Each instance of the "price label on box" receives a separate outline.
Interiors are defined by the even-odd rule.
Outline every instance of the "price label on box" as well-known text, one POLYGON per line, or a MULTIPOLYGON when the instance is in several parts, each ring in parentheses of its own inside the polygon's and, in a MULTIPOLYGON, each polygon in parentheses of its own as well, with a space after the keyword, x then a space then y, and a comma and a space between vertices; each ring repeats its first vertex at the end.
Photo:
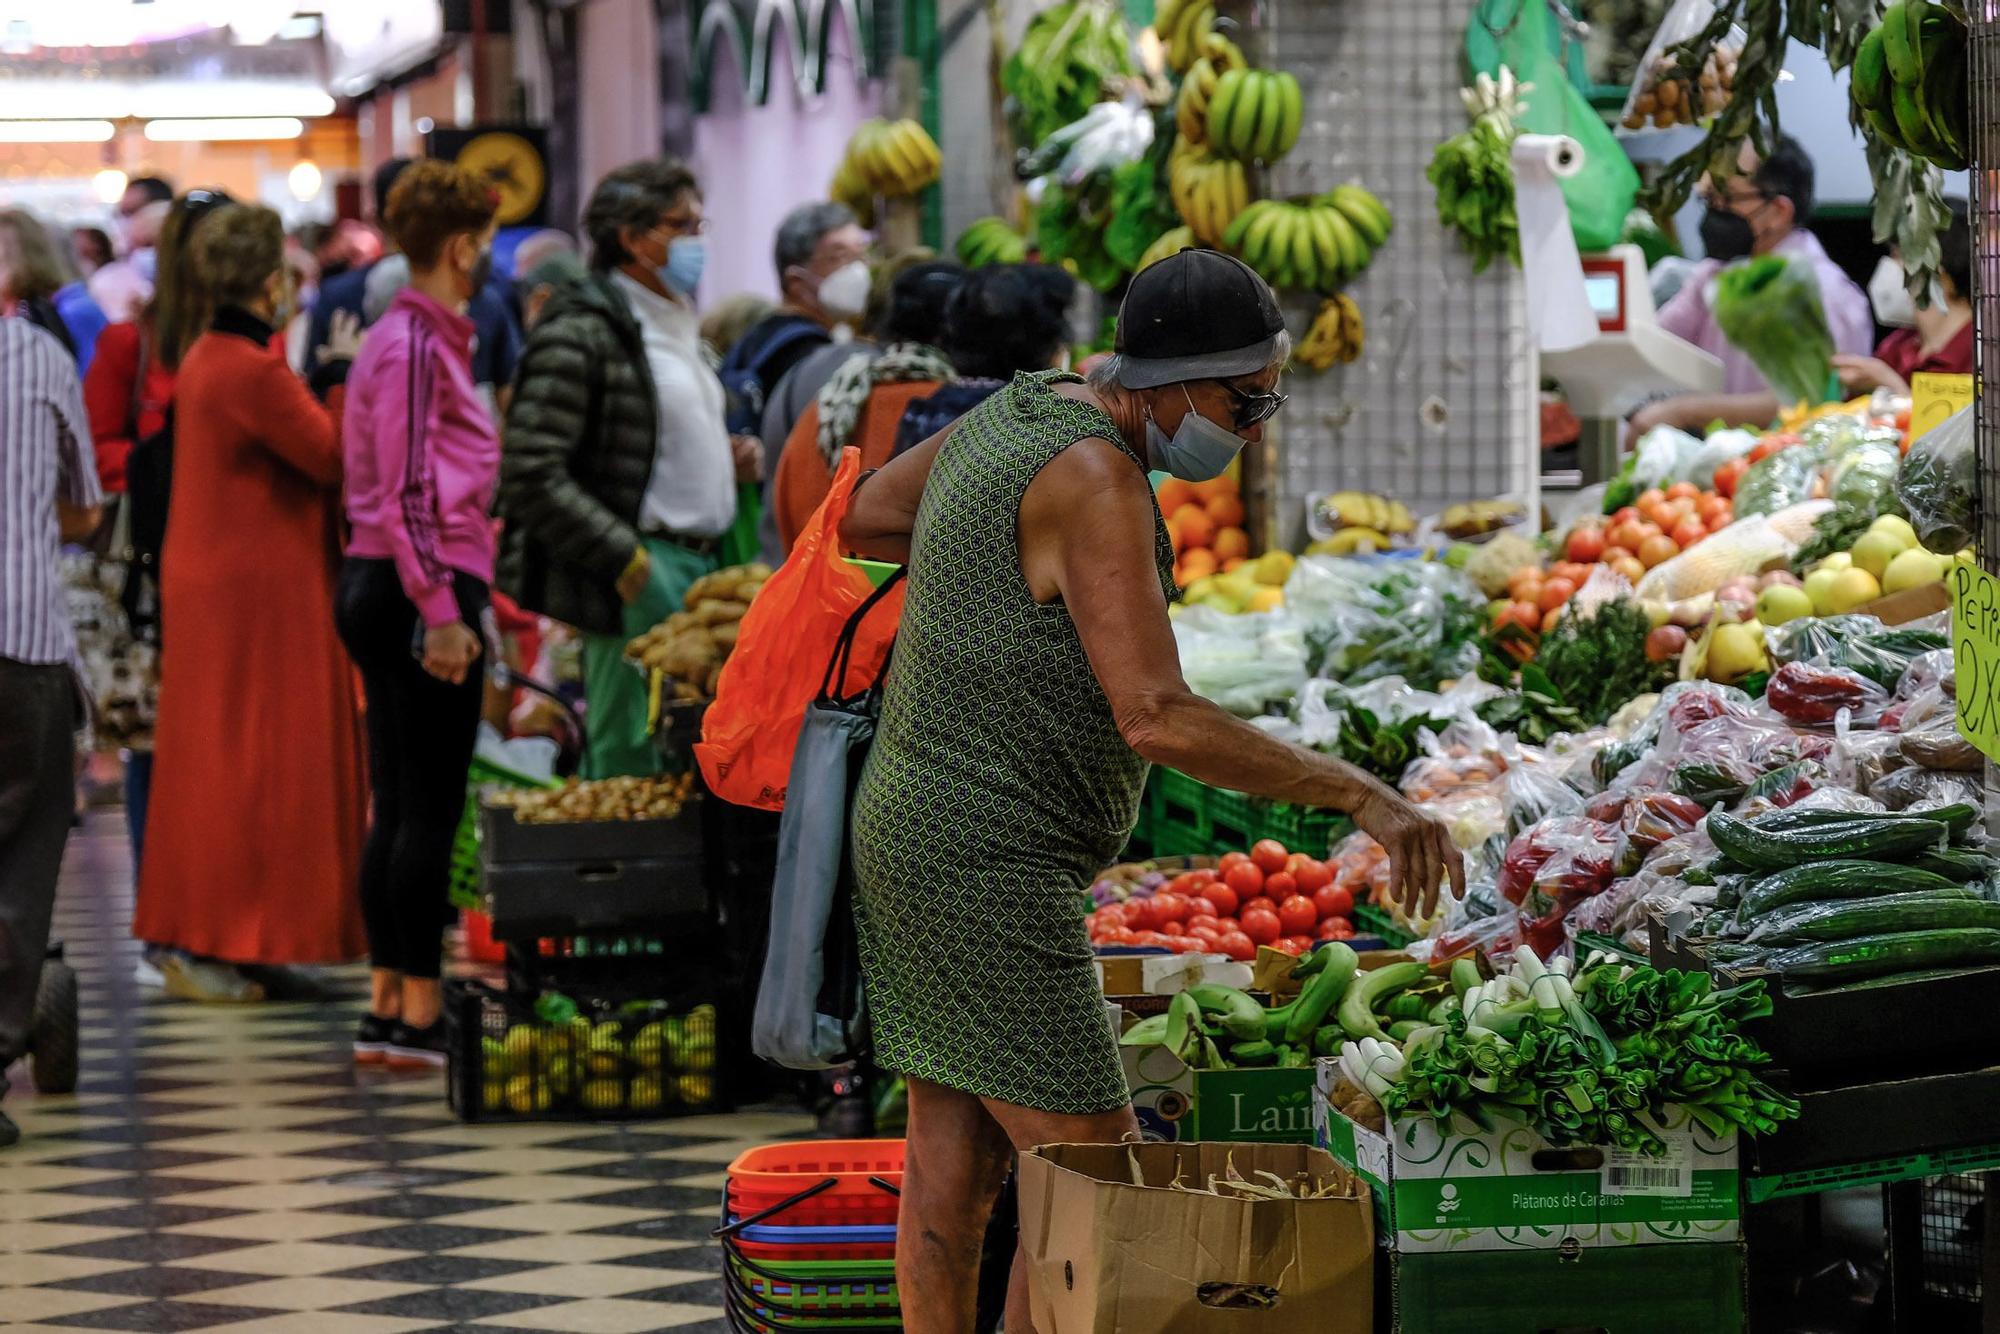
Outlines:
POLYGON ((1969 374, 1923 372, 1913 375, 1911 382, 1912 404, 1910 436, 1913 441, 1919 439, 1953 414, 1974 402, 1973 377, 1969 374))
POLYGON ((1952 631, 1957 707, 1957 726, 1961 735, 1991 759, 2000 760, 2000 579, 1975 566, 1955 562, 1947 577, 1952 596, 1952 631))

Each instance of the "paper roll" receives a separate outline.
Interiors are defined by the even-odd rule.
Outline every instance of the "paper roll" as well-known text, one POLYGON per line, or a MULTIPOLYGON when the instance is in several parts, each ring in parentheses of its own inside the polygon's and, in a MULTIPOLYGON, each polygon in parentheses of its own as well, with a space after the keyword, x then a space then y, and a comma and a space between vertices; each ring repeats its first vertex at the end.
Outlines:
POLYGON ((1584 151, 1574 139, 1560 135, 1521 134, 1511 149, 1527 318, 1530 335, 1542 352, 1557 352, 1581 346, 1599 336, 1598 321, 1590 305, 1561 182, 1576 175, 1584 165, 1584 151))

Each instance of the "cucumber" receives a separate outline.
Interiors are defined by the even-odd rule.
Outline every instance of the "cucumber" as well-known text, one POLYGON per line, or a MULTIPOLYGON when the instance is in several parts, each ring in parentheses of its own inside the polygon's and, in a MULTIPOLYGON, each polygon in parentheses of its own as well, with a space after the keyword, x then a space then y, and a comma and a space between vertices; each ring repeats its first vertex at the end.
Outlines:
POLYGON ((2000 869, 2000 863, 1983 854, 1956 848, 1949 848, 1937 851, 1922 853, 1906 864, 1941 875, 1948 879, 1961 883, 1987 879, 2000 869))
POLYGON ((1981 812, 1971 803, 1959 802, 1931 808, 1903 811, 1903 816, 1937 821, 1945 824, 1954 843, 1961 839, 1969 832, 1981 812))
POLYGON ((1953 840, 1962 837, 1970 828, 1978 815, 1977 809, 1969 803, 1954 803, 1925 810, 1908 810, 1896 813, 1843 811, 1826 809, 1783 809, 1753 818, 1748 823, 1760 831, 1781 833, 1868 820, 1921 818, 1945 824, 1953 840))
POLYGON ((1727 813, 1715 812, 1706 819, 1707 830, 1720 852, 1755 869, 1782 870, 1816 860, 1890 858, 1943 847, 1947 825, 1930 819, 1887 815, 1866 817, 1804 829, 1781 831, 1764 830, 1727 813))
POLYGON ((1787 978, 1818 983, 1855 981, 1897 973, 1951 967, 1968 967, 2000 963, 2000 931, 1983 927, 1902 932, 1801 946, 1766 956, 1765 966, 1787 978))
POLYGON ((1854 899, 1956 888, 1947 878, 1905 866, 1867 860, 1842 859, 1807 863, 1774 873, 1746 889, 1739 912, 1739 920, 1749 922, 1795 903, 1816 900, 1854 899))
POLYGON ((1748 943, 1776 946, 1817 941, 1836 941, 1891 932, 1976 927, 2000 929, 2000 905, 1963 887, 1890 895, 1850 902, 1810 902, 1768 919, 1748 936, 1748 943))

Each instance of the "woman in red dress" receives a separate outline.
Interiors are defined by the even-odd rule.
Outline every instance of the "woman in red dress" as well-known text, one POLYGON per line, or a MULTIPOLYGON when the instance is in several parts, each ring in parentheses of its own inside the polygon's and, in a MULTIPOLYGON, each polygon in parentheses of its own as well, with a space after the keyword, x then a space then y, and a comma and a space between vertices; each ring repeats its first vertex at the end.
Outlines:
POLYGON ((1845 392, 1853 396, 1884 388, 1897 398, 1910 395, 1910 378, 1919 373, 1970 374, 1974 368, 1974 338, 1971 273, 1972 262, 1969 220, 1964 204, 1951 199, 1952 225, 1939 237, 1940 257, 1935 301, 1919 309, 1906 291, 1899 249, 1882 259, 1868 289, 1877 321, 1891 329, 1871 357, 1842 355, 1832 358, 1845 392))
POLYGON ((214 986, 215 963, 279 965, 348 961, 366 952, 355 894, 365 819, 365 771, 353 671, 334 629, 334 586, 341 552, 335 522, 343 461, 334 421, 272 346, 284 299, 281 222, 269 209, 235 203, 203 220, 193 239, 193 259, 217 307, 213 323, 183 357, 175 386, 174 478, 162 567, 162 678, 155 747, 156 782, 134 926, 138 938, 182 952, 161 962, 170 991, 203 999, 259 999, 262 992, 249 981, 231 992, 214 986), (193 970, 186 955, 201 961, 197 987, 176 984, 193 970))

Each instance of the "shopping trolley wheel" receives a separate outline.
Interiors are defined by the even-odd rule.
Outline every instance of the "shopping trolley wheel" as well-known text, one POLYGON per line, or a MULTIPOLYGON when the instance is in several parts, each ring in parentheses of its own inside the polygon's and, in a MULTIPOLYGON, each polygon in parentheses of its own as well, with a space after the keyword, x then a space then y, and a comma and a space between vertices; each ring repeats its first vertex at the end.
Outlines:
POLYGON ((78 977, 74 970, 58 957, 47 960, 43 968, 30 1027, 28 1050, 33 1087, 42 1094, 67 1094, 75 1091, 79 1073, 79 1006, 78 977))

